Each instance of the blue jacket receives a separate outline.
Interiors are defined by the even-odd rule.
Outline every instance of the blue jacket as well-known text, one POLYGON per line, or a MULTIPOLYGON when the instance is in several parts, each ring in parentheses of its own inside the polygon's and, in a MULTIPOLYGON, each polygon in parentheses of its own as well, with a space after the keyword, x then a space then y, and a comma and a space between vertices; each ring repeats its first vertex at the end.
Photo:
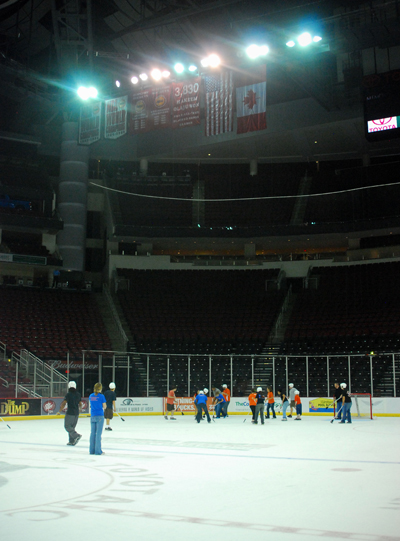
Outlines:
POLYGON ((196 404, 207 403, 207 396, 203 394, 198 394, 200 395, 197 395, 194 401, 196 404))

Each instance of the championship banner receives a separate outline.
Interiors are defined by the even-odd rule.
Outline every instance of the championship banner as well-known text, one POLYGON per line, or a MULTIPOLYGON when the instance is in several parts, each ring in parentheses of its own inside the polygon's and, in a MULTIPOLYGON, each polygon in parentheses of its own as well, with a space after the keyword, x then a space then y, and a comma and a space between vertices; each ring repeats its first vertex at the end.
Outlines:
POLYGON ((126 134, 127 132, 127 110, 128 96, 124 96, 118 98, 107 100, 105 102, 105 126, 104 135, 105 139, 116 139, 126 134))
POLYGON ((241 134, 266 129, 266 66, 258 66, 258 69, 238 77, 236 84, 236 100, 237 122, 237 134, 241 134))
POLYGON ((231 70, 224 70, 217 74, 206 75, 204 79, 205 93, 205 136, 213 136, 232 131, 233 127, 233 74, 231 70))
POLYGON ((97 102, 89 105, 82 106, 80 110, 79 135, 79 144, 88 145, 100 140, 101 132, 101 102, 97 102))
POLYGON ((199 91, 201 78, 199 77, 189 81, 179 82, 174 82, 172 85, 172 128, 181 128, 200 124, 200 110, 199 91))
POLYGON ((154 129, 159 129, 171 127, 171 84, 159 87, 149 88, 133 94, 131 101, 131 113, 130 132, 131 134, 148 132, 154 129))

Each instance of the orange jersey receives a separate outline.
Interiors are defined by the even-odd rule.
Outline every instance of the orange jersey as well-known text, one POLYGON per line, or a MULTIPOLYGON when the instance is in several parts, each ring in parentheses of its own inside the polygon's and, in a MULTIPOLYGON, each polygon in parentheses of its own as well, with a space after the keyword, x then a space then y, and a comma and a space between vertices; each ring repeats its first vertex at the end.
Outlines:
POLYGON ((296 406, 297 404, 301 404, 301 400, 299 395, 295 395, 295 402, 296 406))
POLYGON ((268 403, 273 403, 275 402, 274 397, 274 396, 273 392, 268 392, 267 399, 268 397, 268 403))
POLYGON ((173 404, 175 400, 175 394, 173 390, 172 390, 170 391, 169 391, 167 399, 167 403, 169 404, 173 404))
POLYGON ((251 393, 248 398, 250 407, 251 406, 256 406, 257 402, 256 398, 256 393, 251 393))
POLYGON ((226 401, 229 402, 230 400, 231 393, 229 389, 227 387, 222 393, 226 401))

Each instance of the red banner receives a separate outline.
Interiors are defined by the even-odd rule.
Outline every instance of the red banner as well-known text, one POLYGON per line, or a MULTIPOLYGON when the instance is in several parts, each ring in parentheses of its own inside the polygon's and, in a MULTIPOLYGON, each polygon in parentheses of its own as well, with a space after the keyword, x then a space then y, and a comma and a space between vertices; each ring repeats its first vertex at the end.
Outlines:
POLYGON ((172 128, 181 128, 200 124, 200 110, 199 91, 201 78, 199 77, 188 81, 178 82, 172 83, 172 128))
POLYGON ((133 94, 131 101, 131 112, 130 133, 141 133, 161 128, 171 127, 171 84, 159 87, 149 88, 133 94))

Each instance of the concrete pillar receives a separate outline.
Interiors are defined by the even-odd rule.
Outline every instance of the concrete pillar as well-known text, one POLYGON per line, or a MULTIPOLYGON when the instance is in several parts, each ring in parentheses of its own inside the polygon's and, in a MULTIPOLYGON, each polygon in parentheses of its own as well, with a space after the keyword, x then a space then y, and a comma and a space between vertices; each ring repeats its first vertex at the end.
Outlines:
POLYGON ((258 164, 257 160, 254 159, 250 161, 250 176, 256 176, 258 173, 258 164))
POLYGON ((64 221, 64 228, 57 236, 57 242, 63 261, 64 268, 70 270, 84 271, 85 265, 87 199, 88 167, 90 150, 88 146, 78 145, 78 123, 67 122, 62 125, 62 136, 60 166, 60 176, 58 202, 58 211, 64 221))
POLYGON ((145 176, 147 176, 148 172, 148 161, 146 158, 142 158, 141 160, 140 158, 140 167, 139 165, 140 171, 140 175, 145 176))

